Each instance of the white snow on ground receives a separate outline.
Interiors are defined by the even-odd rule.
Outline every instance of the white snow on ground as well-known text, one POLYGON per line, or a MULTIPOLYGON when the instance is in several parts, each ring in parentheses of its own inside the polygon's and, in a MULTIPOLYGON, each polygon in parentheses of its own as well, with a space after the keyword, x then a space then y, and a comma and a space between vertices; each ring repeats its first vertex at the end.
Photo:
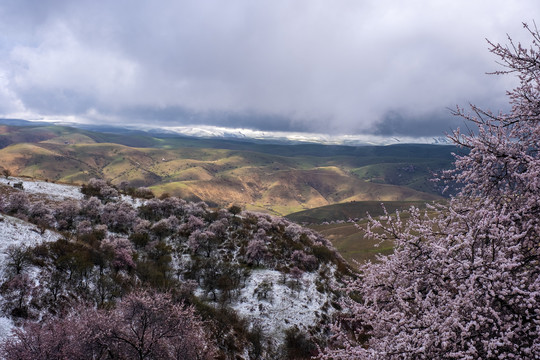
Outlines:
MULTIPOLYGON (((34 246, 45 241, 55 241, 60 238, 60 234, 47 230, 42 236, 36 226, 16 218, 4 215, 0 215, 0 264, 5 264, 6 258, 6 251, 9 246, 14 245, 21 245, 25 244, 29 246, 34 246)), ((0 316, 0 341, 8 336, 14 326, 12 320, 6 317, 0 316)), ((0 269, 0 278, 3 278, 3 265, 0 269)), ((2 302, 1 295, 0 297, 0 302, 2 302)))
POLYGON ((145 204, 147 200, 146 199, 134 198, 130 196, 122 194, 120 196, 120 201, 122 201, 127 203, 131 205, 135 208, 137 208, 140 206, 145 204))
POLYGON ((322 314, 321 307, 329 300, 327 295, 317 291, 315 280, 319 274, 315 273, 304 273, 298 289, 292 289, 283 283, 283 273, 273 270, 254 270, 247 282, 238 299, 232 306, 239 314, 262 326, 263 332, 277 345, 282 344, 284 339, 284 331, 296 325, 300 329, 306 330, 308 325, 315 325, 319 320, 316 314, 322 314), (272 290, 268 292, 268 299, 258 299, 254 289, 264 281, 272 283, 272 290))
POLYGON ((8 181, 12 187, 13 183, 23 182, 24 191, 28 193, 42 195, 53 200, 78 199, 82 199, 83 195, 80 191, 80 187, 71 185, 51 183, 52 182, 37 181, 21 178, 11 177, 8 179, 0 178, 0 184, 8 185, 8 181))
POLYGON ((15 327, 12 320, 6 317, 0 316, 0 343, 10 335, 13 328, 15 327))
MULTIPOLYGON (((52 200, 60 200, 73 199, 80 200, 84 198, 84 196, 80 190, 80 186, 53 183, 37 180, 31 180, 23 178, 9 177, 10 179, 0 178, 0 185, 13 186, 14 183, 22 182, 25 193, 40 195, 44 196, 52 200)), ((128 203, 135 207, 143 205, 146 201, 145 199, 133 198, 133 197, 121 194, 120 196, 120 200, 128 203)))
POLYGON ((25 244, 29 246, 34 246, 43 242, 56 241, 61 237, 58 233, 46 230, 42 236, 37 226, 16 218, 2 214, 0 217, 0 264, 4 264, 6 257, 5 250, 12 245, 21 245, 25 244))

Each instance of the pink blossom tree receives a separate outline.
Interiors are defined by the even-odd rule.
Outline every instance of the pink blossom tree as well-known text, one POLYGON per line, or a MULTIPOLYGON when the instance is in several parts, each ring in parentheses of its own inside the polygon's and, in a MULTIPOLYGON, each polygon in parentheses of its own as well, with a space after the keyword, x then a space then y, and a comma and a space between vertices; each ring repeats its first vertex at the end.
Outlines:
POLYGON ((380 257, 380 263, 363 265, 361 277, 349 283, 347 290, 354 295, 345 303, 350 311, 343 319, 335 339, 335 347, 321 356, 326 359, 537 359, 540 351, 540 227, 540 33, 525 25, 533 39, 531 49, 511 41, 509 47, 491 43, 491 52, 498 56, 505 69, 496 74, 514 73, 518 76, 519 86, 508 92, 512 109, 510 113, 496 115, 473 106, 471 116, 460 109, 456 112, 478 127, 475 133, 463 134, 457 130, 449 137, 457 144, 471 150, 467 155, 457 157, 454 170, 446 174, 464 185, 460 193, 445 206, 437 206, 424 213, 412 207, 409 219, 404 220, 399 216, 386 216, 380 221, 373 220, 367 234, 379 240, 394 239, 395 249, 392 255, 380 257))
POLYGON ((177 229, 179 225, 178 219, 174 216, 171 216, 165 219, 162 219, 155 223, 150 229, 153 235, 154 235, 160 240, 161 240, 173 234, 177 229))
POLYGON ((215 351, 206 337, 202 323, 195 314, 193 308, 174 303, 169 295, 161 293, 136 292, 127 296, 114 311, 103 315, 107 318, 102 318, 100 326, 106 335, 103 339, 109 350, 118 354, 118 358, 145 359, 212 359, 215 351))
POLYGON ((112 261, 111 266, 115 271, 124 270, 130 270, 135 268, 135 263, 133 259, 134 251, 131 242, 127 238, 119 237, 109 237, 102 241, 101 245, 101 249, 112 254, 112 261))
POLYGON ((145 202, 145 204, 139 207, 140 216, 145 219, 149 220, 158 221, 159 219, 166 218, 171 216, 182 217, 185 212, 186 201, 183 200, 176 197, 168 197, 164 199, 153 198, 145 202))
POLYGON ((101 215, 101 219, 104 224, 107 225, 110 230, 121 233, 129 233, 132 229, 134 224, 137 217, 137 213, 130 204, 123 202, 119 202, 115 203, 107 203, 103 208, 101 215))
POLYGON ((170 295, 140 291, 131 294, 124 298, 115 309, 109 311, 89 309, 83 305, 77 306, 71 314, 62 319, 50 319, 42 324, 28 323, 21 329, 16 329, 11 337, 0 346, 0 354, 5 360, 58 359, 169 359, 215 359, 215 348, 208 339, 202 322, 196 315, 193 308, 173 302, 170 295))
POLYGON ((119 194, 116 188, 109 183, 102 179, 93 178, 88 181, 88 184, 84 184, 81 188, 81 193, 88 197, 92 197, 94 196, 100 199, 104 203, 112 201, 116 201, 119 197, 119 194))
POLYGON ((225 218, 221 218, 213 222, 209 225, 208 230, 209 231, 215 234, 217 238, 224 239, 227 237, 227 230, 229 225, 229 221, 225 218))
POLYGON ((80 213, 84 218, 93 223, 99 222, 100 216, 103 209, 103 206, 101 202, 98 198, 93 196, 87 199, 84 199, 80 202, 81 206, 80 213))
POLYGON ((27 318, 29 315, 29 304, 36 289, 34 283, 28 274, 17 274, 3 283, 0 287, 0 292, 3 297, 3 302, 2 306, 4 311, 15 317, 27 318))
POLYGON ((75 225, 78 216, 80 211, 80 204, 78 201, 70 199, 62 202, 54 207, 54 216, 56 220, 58 230, 72 230, 75 225))
POLYGON ((55 219, 51 210, 49 206, 47 206, 43 201, 39 201, 32 204, 29 208, 29 217, 30 221, 34 222, 39 228, 42 235, 47 228, 53 227, 55 223, 55 219))
POLYGON ((204 221, 200 218, 196 216, 190 215, 186 224, 188 231, 194 231, 197 229, 201 229, 204 225, 204 221))
POLYGON ((312 271, 316 269, 318 264, 317 263, 317 259, 315 256, 307 254, 304 251, 300 250, 295 250, 291 255, 291 259, 296 266, 304 269, 308 271, 312 271))
POLYGON ((246 250, 246 257, 250 263, 254 263, 258 266, 261 260, 263 260, 268 254, 268 250, 265 241, 257 238, 249 241, 246 250))
POLYGON ((137 198, 148 199, 154 198, 154 196, 153 192, 149 189, 145 187, 139 187, 135 189, 134 189, 131 195, 137 198))
POLYGON ((210 257, 211 253, 217 246, 217 240, 215 235, 213 232, 207 231, 196 230, 188 237, 188 245, 191 250, 196 254, 199 250, 204 253, 206 257, 210 257))
POLYGON ((21 328, 15 328, 11 337, 0 345, 0 352, 3 358, 7 360, 62 359, 78 359, 83 360, 106 359, 107 350, 94 341, 97 335, 92 329, 91 322, 95 320, 95 312, 91 312, 85 309, 77 308, 78 313, 74 313, 62 320, 49 321, 44 324, 29 322, 21 328))
POLYGON ((30 204, 27 193, 22 192, 15 192, 9 196, 9 198, 7 202, 4 206, 2 210, 9 214, 16 214, 25 215, 28 211, 30 204))

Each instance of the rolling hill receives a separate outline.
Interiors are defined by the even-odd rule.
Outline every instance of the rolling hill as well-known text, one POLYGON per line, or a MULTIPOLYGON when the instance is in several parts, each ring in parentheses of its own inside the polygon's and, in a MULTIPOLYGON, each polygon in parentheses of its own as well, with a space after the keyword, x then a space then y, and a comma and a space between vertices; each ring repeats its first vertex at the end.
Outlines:
POLYGON ((0 164, 16 175, 80 185, 93 177, 103 178, 115 184, 126 182, 135 187, 142 186, 148 187, 158 196, 166 193, 195 201, 202 200, 213 206, 228 206, 235 204, 247 209, 282 215, 333 204, 355 201, 428 201, 440 199, 439 189, 427 185, 431 173, 449 166, 452 159, 450 154, 454 147, 427 145, 366 146, 360 147, 311 144, 286 145, 217 139, 199 139, 174 136, 155 137, 141 132, 103 133, 61 126, 26 126, 0 125, 0 164))
POLYGON ((347 221, 350 219, 359 219, 366 218, 368 214, 373 217, 380 216, 384 214, 383 208, 380 204, 384 203, 384 207, 388 213, 393 213, 397 210, 401 211, 406 210, 412 206, 420 208, 425 208, 425 201, 353 201, 351 202, 334 204, 306 210, 289 214, 285 217, 290 220, 299 223, 319 224, 326 222, 347 221))

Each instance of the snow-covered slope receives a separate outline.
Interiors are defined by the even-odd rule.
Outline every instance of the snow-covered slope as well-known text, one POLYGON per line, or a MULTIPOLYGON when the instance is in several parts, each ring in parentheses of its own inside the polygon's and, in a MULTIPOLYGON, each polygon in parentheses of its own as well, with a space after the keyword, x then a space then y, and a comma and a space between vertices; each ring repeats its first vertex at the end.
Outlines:
MULTIPOLYGON (((4 215, 0 215, 0 264, 5 264, 6 260, 6 250, 11 246, 15 245, 19 246, 22 245, 34 246, 45 241, 55 241, 61 237, 58 233, 47 230, 42 234, 39 232, 38 228, 34 225, 14 217, 4 215)), ((14 326, 12 320, 4 316, 0 316, 0 341, 9 335, 14 326)), ((3 265, 0 269, 0 278, 4 278, 4 268, 3 265)), ((0 294, 0 303, 4 302, 2 297, 0 294)))
POLYGON ((254 324, 258 324, 275 347, 283 343, 285 330, 295 327, 308 333, 309 328, 320 321, 323 314, 329 315, 333 312, 333 308, 328 306, 331 300, 326 292, 318 292, 316 286, 318 273, 304 273, 297 286, 291 287, 283 282, 283 274, 275 270, 266 269, 253 271, 246 283, 245 287, 241 289, 241 294, 236 302, 232 306, 239 314, 248 319, 254 324), (265 299, 259 298, 257 288, 264 283, 270 284, 270 288, 265 299))
MULTIPOLYGON (((34 246, 45 241, 56 241, 61 237, 58 233, 47 230, 41 235, 37 226, 13 217, 5 215, 0 215, 0 264, 5 263, 6 255, 5 257, 5 252, 8 247, 14 245, 25 245, 34 246)), ((1 267, 0 272, 3 270, 1 267)))
POLYGON ((11 178, 0 178, 0 184, 7 185, 12 185, 16 183, 22 183, 25 192, 31 194, 42 195, 42 196, 52 200, 78 199, 79 200, 84 197, 80 191, 80 187, 76 186, 40 181, 31 180, 24 178, 9 177, 11 178))
MULTIPOLYGON (((0 178, 0 185, 11 186, 16 183, 21 183, 26 193, 35 195, 52 200, 59 201, 70 199, 80 200, 84 198, 84 196, 80 190, 80 186, 54 183, 31 179, 14 177, 9 177, 8 179, 4 178, 0 178)), ((121 194, 119 199, 136 207, 141 205, 146 201, 143 199, 135 198, 122 194, 121 194)))

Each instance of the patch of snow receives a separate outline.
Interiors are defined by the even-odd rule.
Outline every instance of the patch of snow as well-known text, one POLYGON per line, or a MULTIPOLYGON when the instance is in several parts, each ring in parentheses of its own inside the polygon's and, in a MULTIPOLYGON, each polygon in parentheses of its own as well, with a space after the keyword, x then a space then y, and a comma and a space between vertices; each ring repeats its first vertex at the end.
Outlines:
POLYGON ((305 331, 310 326, 317 324, 320 315, 325 312, 321 309, 329 299, 328 294, 317 292, 316 285, 317 273, 304 273, 297 289, 293 289, 283 283, 283 274, 275 270, 254 270, 247 282, 238 299, 232 306, 240 315, 261 326, 264 333, 278 346, 284 342, 284 331, 295 326, 305 331), (271 291, 268 292, 267 299, 258 299, 256 292, 257 287, 264 282, 271 283, 271 291))
POLYGON ((3 342, 11 333, 11 332, 15 327, 15 326, 12 320, 6 317, 2 316, 0 316, 0 342, 3 342))
MULTIPOLYGON (((8 177, 10 179, 0 178, 0 184, 8 186, 13 186, 14 183, 22 182, 23 186, 25 192, 31 194, 42 195, 52 200, 65 200, 69 199, 82 200, 84 197, 80 190, 80 186, 54 183, 37 180, 31 180, 23 178, 13 177, 8 177)), ((135 208, 145 204, 146 200, 145 199, 135 198, 127 195, 121 194, 119 200, 130 204, 135 208)))
POLYGON ((8 185, 8 182, 11 186, 15 183, 21 182, 26 193, 42 195, 50 199, 55 200, 75 199, 79 200, 84 197, 80 191, 80 187, 78 186, 62 184, 58 184, 49 182, 25 179, 23 178, 11 177, 7 179, 0 177, 0 184, 8 185))
POLYGON ((136 198, 132 197, 128 195, 121 194, 120 196, 120 200, 129 204, 135 208, 137 208, 145 204, 147 201, 146 199, 136 198))
MULTIPOLYGON (((58 240, 61 236, 57 233, 47 230, 41 235, 37 227, 34 225, 19 219, 5 215, 0 215, 0 266, 0 278, 4 278, 4 270, 3 266, 6 261, 6 251, 8 247, 14 245, 18 246, 23 245, 34 246, 44 242, 58 240)), ((12 320, 4 316, 0 316, 0 341, 1 341, 10 335, 14 325, 12 320)), ((0 295, 0 303, 4 300, 0 295)))
POLYGON ((1 214, 0 217, 0 264, 5 263, 5 252, 8 247, 12 245, 22 245, 35 246, 43 242, 57 241, 61 237, 58 233, 48 230, 45 231, 43 235, 41 235, 38 227, 34 225, 17 218, 1 214))

